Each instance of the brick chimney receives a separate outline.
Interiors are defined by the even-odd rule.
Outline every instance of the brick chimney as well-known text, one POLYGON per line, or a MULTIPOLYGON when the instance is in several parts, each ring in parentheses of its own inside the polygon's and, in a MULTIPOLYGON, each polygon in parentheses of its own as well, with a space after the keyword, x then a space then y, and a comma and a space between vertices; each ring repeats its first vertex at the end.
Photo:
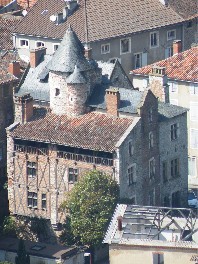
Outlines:
POLYGON ((164 102, 169 103, 169 92, 167 80, 167 76, 165 72, 165 67, 161 67, 154 65, 149 76, 149 83, 150 89, 157 98, 159 98, 160 101, 164 102))
POLYGON ((30 67, 35 68, 39 65, 39 63, 43 61, 44 57, 44 56, 46 53, 46 48, 44 47, 41 48, 33 50, 30 50, 30 67))
POLYGON ((24 124, 26 123, 30 120, 33 115, 33 99, 30 95, 29 93, 28 93, 21 96, 17 95, 14 96, 15 116, 15 122, 21 122, 19 123, 24 124))
POLYGON ((181 40, 176 40, 174 41, 173 42, 173 55, 180 53, 182 50, 182 44, 181 40))
POLYGON ((117 88, 110 87, 110 88, 106 90, 106 103, 107 113, 114 116, 118 116, 118 111, 120 100, 120 96, 119 89, 117 88))
POLYGON ((21 76, 20 75, 20 66, 19 62, 15 61, 11 61, 13 62, 9 63, 8 72, 17 77, 21 76))

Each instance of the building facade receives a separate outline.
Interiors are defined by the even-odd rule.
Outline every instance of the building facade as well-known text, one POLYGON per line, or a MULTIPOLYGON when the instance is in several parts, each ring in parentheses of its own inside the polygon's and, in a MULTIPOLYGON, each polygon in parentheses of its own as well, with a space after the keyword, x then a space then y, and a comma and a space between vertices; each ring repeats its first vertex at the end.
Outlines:
MULTIPOLYGON (((71 190, 76 182, 86 172, 95 169, 109 174, 120 184, 120 198, 129 199, 131 203, 158 205, 165 201, 160 192, 161 177, 160 172, 160 127, 159 116, 163 117, 161 121, 167 125, 171 132, 171 126, 168 122, 173 119, 185 123, 186 109, 164 103, 159 105, 157 99, 151 91, 141 92, 134 89, 118 61, 114 64, 94 61, 90 55, 90 50, 85 50, 73 30, 69 27, 58 49, 53 56, 44 55, 46 49, 40 49, 32 53, 31 66, 27 75, 14 97, 15 109, 15 123, 7 128, 8 146, 8 183, 10 212, 17 215, 36 216, 41 216, 50 220, 55 227, 64 220, 64 216, 58 209, 65 198, 65 193, 71 190)), ((184 169, 178 176, 181 195, 181 203, 186 206, 187 198, 187 175, 184 169)), ((186 150, 181 150, 180 160, 185 164, 187 157, 183 154, 186 150)), ((180 138, 185 145, 187 131, 183 130, 180 138)), ((164 137, 164 144, 170 141, 170 137, 164 137)))

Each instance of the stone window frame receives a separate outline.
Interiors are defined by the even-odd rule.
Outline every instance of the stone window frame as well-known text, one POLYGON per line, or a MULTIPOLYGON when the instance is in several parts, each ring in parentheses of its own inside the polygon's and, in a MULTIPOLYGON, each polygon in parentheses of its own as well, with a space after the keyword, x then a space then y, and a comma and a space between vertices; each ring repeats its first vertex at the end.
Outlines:
POLYGON ((159 31, 152 31, 154 32, 150 32, 150 49, 159 47, 159 31))
POLYGON ((175 158, 171 160, 170 163, 170 170, 171 168, 170 173, 172 178, 175 178, 180 176, 180 163, 179 158, 175 158))
POLYGON ((36 192, 29 192, 28 190, 27 197, 27 203, 28 207, 33 208, 37 208, 38 204, 37 201, 38 203, 38 196, 36 192))
POLYGON ((171 40, 175 40, 176 38, 176 29, 170 29, 172 30, 168 30, 167 33, 167 41, 171 40), (174 33, 174 35, 173 36, 169 36, 173 31, 174 33))
POLYGON ((134 185, 137 181, 137 164, 135 163, 131 164, 133 165, 128 166, 127 171, 128 185, 131 186, 129 185, 134 185))
POLYGON ((179 136, 179 123, 173 123, 172 125, 171 123, 170 129, 170 133, 171 141, 177 140, 179 136))
POLYGON ((155 169, 156 165, 155 159, 153 156, 150 160, 149 158, 149 178, 151 179, 155 177, 155 171, 156 167, 155 169))
POLYGON ((106 43, 106 44, 101 44, 101 54, 107 54, 110 53, 110 43, 106 43), (108 47, 108 48, 107 47, 108 47), (106 49, 107 48, 107 49, 106 49))
POLYGON ((178 83, 175 81, 170 81, 169 83, 168 81, 169 89, 169 93, 179 94, 178 93, 178 83))
POLYGON ((23 48, 29 49, 29 40, 27 39, 19 39, 19 45, 22 49, 23 48), (25 44, 22 44, 23 43, 25 44))
POLYGON ((149 149, 153 148, 154 144, 154 135, 152 131, 150 131, 149 134, 149 149))
POLYGON ((162 252, 152 252, 153 259, 152 257, 153 261, 152 264, 164 263, 164 253, 162 252))
MULTIPOLYGON (((124 54, 131 53, 131 38, 127 37, 128 38, 124 38, 120 39, 120 54, 124 54), (123 51, 123 43, 124 41, 128 41, 128 47, 127 51, 123 51)), ((124 45, 126 45, 125 42, 124 45)))
POLYGON ((189 156, 188 159, 188 167, 189 171, 188 169, 188 175, 194 177, 198 176, 197 175, 197 157, 195 156, 189 156), (190 173, 190 168, 191 166, 195 167, 193 169, 194 173, 190 173), (189 164, 191 161, 192 165, 190 166, 189 164))
POLYGON ((26 167, 27 169, 27 176, 33 178, 35 178, 37 175, 37 162, 35 161, 27 161, 26 167))
POLYGON ((132 157, 134 153, 134 149, 133 142, 131 139, 128 144, 128 152, 130 157, 132 157))
POLYGON ((45 42, 43 41, 38 41, 40 40, 36 41, 35 42, 35 48, 38 48, 45 47, 45 42), (39 46, 39 44, 40 44, 40 45, 39 46))
POLYGON ((198 83, 190 83, 189 87, 189 91, 190 95, 197 96, 198 96, 198 83))
POLYGON ((79 174, 79 170, 80 169, 76 168, 69 167, 68 170, 68 181, 69 183, 73 183, 77 182, 79 174))
POLYGON ((46 193, 42 193, 41 196, 41 208, 44 210, 48 209, 47 208, 47 194, 46 193))

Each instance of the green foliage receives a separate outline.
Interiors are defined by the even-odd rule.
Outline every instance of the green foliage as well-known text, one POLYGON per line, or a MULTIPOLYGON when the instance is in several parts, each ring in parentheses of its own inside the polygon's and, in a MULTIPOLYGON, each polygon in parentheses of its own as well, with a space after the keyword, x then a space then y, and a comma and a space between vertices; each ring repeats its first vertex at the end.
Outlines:
POLYGON ((30 258, 26 251, 24 241, 21 239, 20 239, 18 247, 17 255, 15 259, 15 264, 30 264, 30 258))
POLYGON ((6 235, 12 236, 16 236, 16 223, 15 218, 11 216, 8 216, 4 218, 3 225, 3 234, 6 235))
POLYGON ((71 219, 68 215, 65 220, 65 223, 63 225, 63 231, 59 237, 60 242, 65 245, 67 246, 71 246, 72 245, 76 243, 74 242, 76 242, 71 229, 71 219))
POLYGON ((0 261, 0 264, 13 264, 11 262, 5 261, 0 261))
POLYGON ((119 197, 119 188, 116 182, 108 175, 95 170, 84 174, 79 181, 75 185, 73 189, 68 194, 66 201, 63 203, 62 208, 67 209, 70 214, 71 220, 71 229, 76 241, 79 243, 84 245, 95 246, 100 244, 103 238, 119 197))

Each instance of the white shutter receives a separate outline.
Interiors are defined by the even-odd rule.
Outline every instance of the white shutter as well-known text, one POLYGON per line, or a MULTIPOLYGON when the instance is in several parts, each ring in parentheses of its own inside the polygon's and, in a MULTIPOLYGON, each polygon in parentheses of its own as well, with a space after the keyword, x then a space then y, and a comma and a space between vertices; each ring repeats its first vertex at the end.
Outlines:
POLYGON ((193 121, 198 121, 198 103, 195 102, 191 102, 190 105, 190 119, 193 121))
POLYGON ((198 149, 198 129, 191 129, 191 139, 190 137, 191 143, 191 148, 198 149))
POLYGON ((168 58, 169 56, 169 48, 166 48, 165 51, 165 58, 168 58))

